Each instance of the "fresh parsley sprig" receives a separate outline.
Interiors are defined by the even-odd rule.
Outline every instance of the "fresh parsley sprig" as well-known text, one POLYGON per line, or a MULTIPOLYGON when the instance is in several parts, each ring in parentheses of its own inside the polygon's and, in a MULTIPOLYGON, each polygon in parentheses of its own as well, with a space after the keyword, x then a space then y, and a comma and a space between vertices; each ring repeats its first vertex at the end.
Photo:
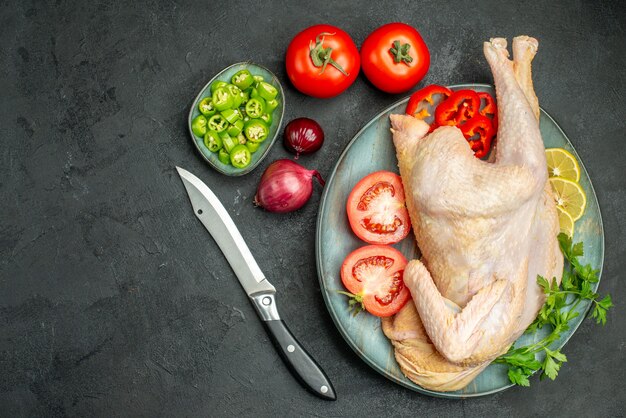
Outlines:
POLYGON ((578 259, 584 255, 582 242, 573 244, 571 238, 565 234, 560 233, 558 239, 561 249, 567 262, 564 269, 561 284, 557 286, 556 277, 549 281, 541 276, 537 276, 537 283, 542 289, 546 296, 546 300, 537 317, 525 332, 533 333, 547 325, 553 329, 546 337, 530 345, 516 348, 512 346, 506 354, 496 359, 495 362, 508 365, 508 377, 512 383, 523 386, 530 386, 529 377, 537 371, 541 371, 541 379, 547 377, 554 380, 557 376, 562 364, 567 361, 566 356, 558 350, 553 350, 549 348, 552 343, 560 338, 561 334, 569 329, 569 322, 580 314, 575 310, 582 300, 591 300, 593 304, 592 316, 598 324, 605 325, 607 312, 613 305, 609 294, 600 300, 600 296, 591 289, 592 285, 599 280, 598 271, 588 264, 582 265, 578 259), (543 361, 538 361, 536 355, 543 352, 545 356, 543 361))

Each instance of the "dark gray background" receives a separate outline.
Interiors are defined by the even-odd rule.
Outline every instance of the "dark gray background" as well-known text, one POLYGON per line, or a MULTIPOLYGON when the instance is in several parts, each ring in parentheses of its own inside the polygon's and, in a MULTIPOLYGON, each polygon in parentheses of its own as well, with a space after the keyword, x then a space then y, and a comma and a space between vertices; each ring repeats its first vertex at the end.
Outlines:
POLYGON ((297 2, 88 2, 59 0, 55 2, 3 2, 0 6, 0 128, 2 144, 0 174, 0 415, 9 416, 239 416, 298 415, 569 416, 624 416, 626 353, 624 286, 618 284, 626 265, 626 128, 626 2, 547 2, 493 1, 465 6, 413 1, 389 3, 297 2), (361 75, 345 95, 327 101, 302 96, 287 82, 283 59, 289 41, 299 30, 316 23, 334 23, 350 33, 359 47, 368 33, 383 23, 398 20, 413 24, 424 36, 432 55, 432 65, 424 83, 492 82, 480 45, 490 37, 529 34, 540 39, 540 51, 534 63, 534 82, 541 104, 567 132, 586 165, 596 189, 605 224, 606 253, 601 292, 611 292, 616 304, 604 329, 587 320, 563 350, 569 359, 555 382, 532 379, 532 388, 516 388, 482 399, 455 401, 429 398, 400 387, 374 372, 353 353, 335 328, 321 298, 315 267, 314 236, 320 188, 302 211, 281 216, 253 208, 252 201, 261 172, 272 160, 290 156, 278 142, 260 168, 242 178, 227 178, 215 172, 197 155, 186 130, 186 114, 197 91, 220 69, 235 62, 252 59, 276 72, 286 88, 286 120, 305 115, 319 121, 326 131, 326 144, 317 154, 301 158, 301 163, 328 176, 343 148, 360 127, 383 108, 402 97, 379 93, 361 75), (275 352, 219 249, 194 217, 174 165, 188 168, 213 188, 235 220, 263 270, 277 288, 283 317, 332 379, 340 400, 329 404, 310 395, 295 382, 275 352))

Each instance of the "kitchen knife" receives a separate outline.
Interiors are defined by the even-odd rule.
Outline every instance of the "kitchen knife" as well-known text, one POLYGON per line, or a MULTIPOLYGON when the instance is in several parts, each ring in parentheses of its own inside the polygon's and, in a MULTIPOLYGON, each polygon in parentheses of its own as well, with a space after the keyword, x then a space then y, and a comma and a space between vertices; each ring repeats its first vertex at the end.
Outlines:
POLYGON ((309 391, 326 400, 336 400, 334 388, 326 375, 317 363, 302 347, 291 333, 277 311, 274 286, 265 278, 229 214, 216 196, 204 183, 191 173, 179 167, 176 167, 186 189, 196 216, 209 232, 222 251, 261 319, 276 349, 298 381, 309 391))

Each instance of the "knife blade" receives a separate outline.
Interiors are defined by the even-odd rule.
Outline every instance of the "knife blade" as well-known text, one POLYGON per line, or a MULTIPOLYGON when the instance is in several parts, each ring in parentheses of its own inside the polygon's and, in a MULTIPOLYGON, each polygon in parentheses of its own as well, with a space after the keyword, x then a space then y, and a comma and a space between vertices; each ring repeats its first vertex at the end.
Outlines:
POLYGON ((186 170, 176 167, 187 192, 196 216, 212 236, 224 255, 256 310, 266 329, 274 346, 296 379, 309 391, 325 400, 336 400, 336 394, 330 381, 322 369, 298 342, 279 315, 276 305, 275 288, 265 277, 232 219, 215 194, 198 178, 186 170))

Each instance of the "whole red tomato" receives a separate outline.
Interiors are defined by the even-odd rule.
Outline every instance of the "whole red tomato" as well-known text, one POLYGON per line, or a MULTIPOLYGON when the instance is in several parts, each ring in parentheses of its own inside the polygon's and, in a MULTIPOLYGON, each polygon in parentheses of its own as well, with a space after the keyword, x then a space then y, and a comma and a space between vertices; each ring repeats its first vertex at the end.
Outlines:
POLYGON ((368 79, 379 89, 389 93, 401 93, 409 90, 422 80, 428 71, 430 63, 430 55, 427 47, 418 31, 409 25, 402 23, 389 23, 378 28, 367 37, 361 48, 362 69, 368 79))
POLYGON ((350 36, 342 30, 334 26, 328 25, 316 25, 303 30, 294 37, 288 47, 286 57, 286 66, 287 74, 292 83, 300 92, 314 97, 323 98, 333 97, 343 92, 354 82, 358 75, 360 67, 360 58, 358 50, 350 36))

